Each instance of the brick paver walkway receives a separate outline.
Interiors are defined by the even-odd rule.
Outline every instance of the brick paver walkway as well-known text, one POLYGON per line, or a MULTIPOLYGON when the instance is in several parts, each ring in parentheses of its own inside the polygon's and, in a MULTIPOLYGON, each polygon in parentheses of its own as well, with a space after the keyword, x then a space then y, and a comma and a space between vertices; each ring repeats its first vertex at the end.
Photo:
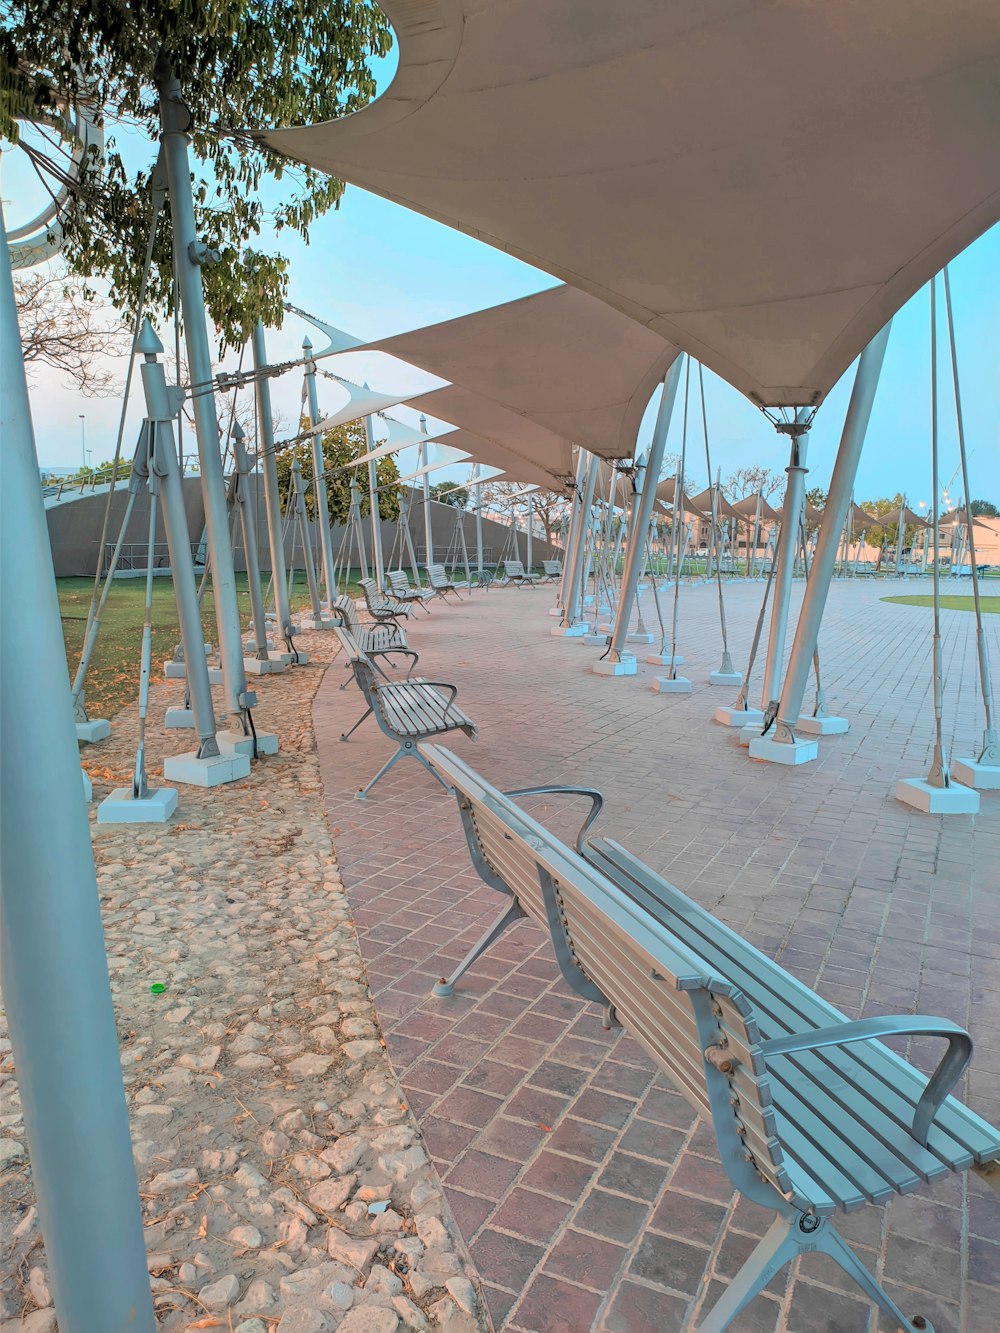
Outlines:
MULTIPOLYGON (((681 644, 693 695, 658 696, 649 687, 655 668, 641 666, 638 678, 610 680, 588 672, 597 651, 551 636, 546 592, 495 591, 417 620, 411 635, 424 676, 457 682, 460 703, 482 727, 478 745, 459 736, 453 747, 502 788, 550 782, 599 786, 607 798, 600 827, 853 1016, 915 1010, 968 1024, 978 1044, 965 1098, 979 1113, 1000 1124, 1000 794, 984 794, 981 815, 944 820, 905 809, 891 795, 896 776, 925 776, 930 757, 929 611, 879 602, 892 585, 834 584, 821 644, 829 710, 850 714, 851 734, 822 741, 820 761, 796 771, 754 762, 710 716, 736 692, 702 685, 720 657, 714 589, 684 589, 681 644)), ((336 662, 316 699, 315 721, 331 824, 388 1046, 483 1280, 496 1327, 535 1333, 663 1333, 691 1328, 754 1246, 770 1216, 735 1199, 713 1149, 712 1135, 627 1036, 603 1032, 598 1015, 563 985, 542 932, 520 923, 475 966, 448 1000, 431 996, 433 981, 461 957, 499 907, 471 869, 455 803, 416 763, 403 760, 363 804, 351 795, 391 753, 371 720, 345 745, 337 738, 361 710, 360 697, 336 662)), ((939 1332, 994 1333, 1000 1328, 1000 1204, 979 1180, 954 1177, 929 1191, 844 1219, 842 1229, 904 1308, 931 1318, 939 1332)), ((838 1269, 816 1256, 782 1272, 732 1327, 737 1330, 872 1330, 879 1326, 838 1269)), ((972 615, 944 615, 948 736, 967 754, 980 735, 972 615)), ((760 596, 760 584, 726 588, 733 658, 742 666, 760 596)), ((537 802, 534 809, 548 825, 569 835, 575 811, 537 802)), ((926 1042, 912 1057, 933 1065, 938 1047, 926 1042)), ((997 616, 989 634, 998 665, 997 616)))

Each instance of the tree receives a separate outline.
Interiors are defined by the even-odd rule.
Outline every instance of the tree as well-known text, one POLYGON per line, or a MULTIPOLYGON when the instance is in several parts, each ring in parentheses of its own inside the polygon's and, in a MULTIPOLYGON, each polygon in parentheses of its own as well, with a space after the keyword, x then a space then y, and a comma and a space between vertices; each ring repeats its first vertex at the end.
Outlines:
MULTIPOLYGON (((377 86, 366 61, 389 51, 392 37, 384 15, 371 0, 340 0, 335 4, 301 5, 292 0, 214 0, 211 5, 179 4, 174 0, 149 0, 141 5, 119 0, 8 0, 0 43, 0 136, 18 141, 17 117, 45 118, 61 105, 86 103, 108 117, 104 166, 91 159, 62 216, 65 260, 76 274, 108 278, 113 303, 122 310, 135 309, 150 223, 149 192, 159 133, 158 96, 153 70, 167 62, 178 78, 191 118, 195 207, 199 235, 222 250, 221 263, 203 269, 209 313, 227 346, 245 342, 257 318, 280 327, 288 261, 252 248, 266 219, 279 231, 288 226, 307 239, 310 223, 339 202, 344 184, 309 169, 294 168, 294 196, 267 212, 266 178, 281 179, 290 169, 255 144, 252 131, 279 124, 299 124, 333 119, 357 110, 372 99, 377 86), (149 153, 136 152, 136 134, 128 133, 127 152, 118 142, 119 126, 146 134, 149 153)), ((171 249, 168 202, 157 227, 146 305, 151 311, 171 310, 171 249)), ((50 150, 31 149, 58 172, 65 159, 54 142, 50 150)))
POLYGON ((449 504, 460 509, 468 509, 469 501, 469 492, 466 487, 458 486, 451 482, 439 482, 429 486, 429 496, 433 500, 449 504))
POLYGON ((64 272, 14 273, 14 290, 24 358, 30 379, 33 366, 46 365, 66 374, 79 392, 88 397, 107 396, 117 390, 115 376, 101 363, 104 358, 122 356, 129 350, 129 333, 119 316, 84 283, 64 272))
MULTIPOLYGON (((499 480, 482 484, 482 497, 484 508, 488 506, 498 511, 509 519, 515 515, 522 517, 526 516, 527 507, 523 484, 499 480)), ((566 496, 558 492, 539 489, 531 492, 533 518, 543 526, 546 541, 551 542, 555 533, 559 530, 562 516, 567 504, 566 496)))
POLYGON ((775 496, 783 492, 785 485, 785 478, 783 474, 773 472, 761 465, 755 465, 738 468, 728 476, 723 485, 724 492, 731 501, 737 501, 758 492, 762 493, 765 501, 770 501, 775 496))
MULTIPOLYGON (((880 569, 886 549, 895 552, 899 536, 899 526, 897 522, 874 526, 866 531, 865 540, 867 545, 878 548, 879 553, 876 565, 876 572, 880 569)), ((868 513, 875 517, 889 513, 899 508, 904 502, 903 493, 898 493, 892 498, 885 497, 870 501, 865 501, 860 507, 868 513)), ((903 545, 904 549, 912 546, 919 529, 913 525, 906 525, 903 534, 903 545)))
MULTIPOLYGON (((351 461, 367 451, 367 437, 363 421, 355 421, 328 431, 321 437, 329 508, 332 523, 347 523, 350 510, 350 481, 354 478, 361 494, 361 511, 364 516, 370 513, 369 475, 367 466, 347 468, 351 461)), ((287 511, 293 459, 297 459, 307 486, 305 500, 308 517, 315 518, 315 500, 312 444, 311 440, 276 450, 276 464, 283 509, 287 511)), ((395 520, 399 515, 400 503, 399 470, 395 461, 390 455, 376 461, 379 508, 382 519, 395 520)), ((308 429, 308 423, 303 421, 303 429, 308 429)))
POLYGON ((806 503, 817 509, 824 509, 827 498, 827 491, 816 485, 805 492, 805 499, 806 503))
POLYGON ((995 504, 989 501, 981 499, 974 499, 970 501, 969 507, 972 517, 1000 518, 1000 511, 995 504))

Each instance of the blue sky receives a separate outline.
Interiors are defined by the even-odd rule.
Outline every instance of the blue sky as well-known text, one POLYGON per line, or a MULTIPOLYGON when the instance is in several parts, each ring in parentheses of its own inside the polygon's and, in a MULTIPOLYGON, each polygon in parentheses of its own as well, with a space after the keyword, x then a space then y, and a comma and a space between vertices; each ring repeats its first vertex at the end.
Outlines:
MULTIPOLYGON (((285 231, 278 240, 264 236, 264 245, 283 250, 291 260, 290 301, 367 340, 482 309, 553 285, 553 278, 475 240, 350 186, 339 210, 315 222, 308 246, 285 231)), ((859 501, 903 490, 913 504, 930 500, 929 294, 924 290, 895 319, 856 488, 859 501)), ((951 264, 972 493, 1000 503, 1000 356, 1000 227, 995 227, 951 264)), ((44 371, 35 375, 32 400, 38 455, 43 465, 78 465, 81 453, 79 413, 85 413, 87 445, 96 461, 112 455, 119 405, 115 400, 82 399, 55 373, 44 371)), ((787 461, 787 446, 754 406, 710 372, 706 374, 712 462, 726 475, 738 466, 757 462, 779 471, 787 461)), ((850 391, 853 367, 821 406, 810 440, 808 485, 827 484, 850 391)), ((336 359, 338 372, 384 390, 417 390, 436 382, 375 355, 355 354, 336 359)), ((947 485, 959 464, 947 360, 942 359, 942 484, 947 485)), ((291 316, 281 331, 270 334, 270 351, 274 360, 295 356, 306 331, 320 347, 323 338, 291 316)), ((302 381, 295 371, 273 386, 274 407, 290 422, 297 419, 302 381)), ((2 184, 9 226, 16 221, 19 175, 8 167, 2 184)), ((696 486, 704 483, 703 449, 699 434, 689 439, 696 486)), ((336 404, 336 389, 320 380, 320 408, 331 411, 336 404)), ((134 403, 126 436, 126 451, 130 454, 142 410, 134 403)), ((136 157, 151 157, 156 147, 137 141, 130 146, 136 157)), ((385 87, 394 65, 391 59, 380 66, 380 85, 385 87)), ((640 441, 648 438, 654 412, 648 411, 640 441)), ((679 449, 676 422, 669 449, 679 449)), ((954 481, 951 494, 958 497, 961 483, 954 481)), ((413 419, 403 407, 398 416, 413 419)))

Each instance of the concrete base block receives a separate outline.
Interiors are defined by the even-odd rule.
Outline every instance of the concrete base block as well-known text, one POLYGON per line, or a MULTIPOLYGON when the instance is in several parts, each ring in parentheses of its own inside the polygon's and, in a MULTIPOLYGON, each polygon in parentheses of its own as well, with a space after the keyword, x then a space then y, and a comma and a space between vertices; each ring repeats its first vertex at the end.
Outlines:
POLYGON ((214 668, 209 666, 208 671, 208 677, 210 685, 222 685, 224 682, 224 674, 221 667, 214 668))
POLYGON ((88 802, 93 799, 93 788, 90 776, 85 769, 81 768, 81 773, 82 783, 85 799, 88 802))
POLYGON ((122 787, 114 790, 99 806, 97 812, 97 821, 101 823, 165 823, 177 809, 178 799, 176 790, 172 788, 162 788, 150 790, 144 799, 134 800, 131 788, 122 787))
MULTIPOLYGON (((257 642, 252 636, 243 642, 243 647, 245 652, 254 654, 257 650, 257 642)), ((275 647, 274 639, 268 638, 266 642, 266 648, 269 650, 275 647)))
POLYGON ((728 706, 723 706, 715 709, 714 720, 721 725, 750 729, 755 727, 759 730, 763 725, 764 715, 762 710, 750 708, 745 709, 728 706))
POLYGON ((584 646, 606 646, 610 640, 610 636, 604 633, 598 632, 585 634, 580 641, 584 646))
POLYGON ((633 632, 626 635, 627 642, 641 644, 650 644, 657 641, 658 636, 652 634, 647 632, 633 632))
POLYGON ((168 729, 193 729, 195 725, 193 709, 177 707, 166 708, 164 719, 164 726, 168 729))
POLYGON ((652 689, 656 692, 676 694, 692 692, 692 684, 690 679, 679 676, 671 677, 654 677, 652 689))
POLYGON ((958 783, 942 788, 936 787, 921 779, 898 780, 895 789, 896 799, 926 813, 941 814, 977 814, 980 808, 980 797, 978 791, 958 783))
POLYGON ((599 617, 609 617, 612 613, 612 607, 608 604, 601 603, 597 608, 597 613, 599 617))
MULTIPOLYGON (((254 747, 254 738, 237 731, 221 731, 215 736, 220 750, 225 756, 234 754, 252 756, 254 747)), ((256 738, 258 755, 272 755, 278 753, 279 747, 278 736, 274 733, 258 731, 256 738)))
POLYGON ((332 630, 337 622, 327 617, 315 617, 310 614, 300 618, 297 623, 297 627, 300 632, 307 632, 327 630, 332 630))
POLYGON ((249 777, 251 765, 248 756, 240 754, 227 754, 199 759, 195 750, 164 758, 164 775, 169 781, 209 788, 249 777))
POLYGON ((110 736, 111 732, 110 722, 104 719, 91 719, 86 722, 76 722, 76 734, 78 742, 89 743, 98 742, 110 736))
POLYGON ((557 617, 561 618, 562 614, 562 609, 559 607, 550 607, 548 613, 551 617, 557 617))
POLYGON ((818 757, 818 742, 795 739, 794 743, 786 744, 772 740, 769 734, 764 736, 757 735, 749 744, 749 753, 752 758, 789 766, 796 766, 810 762, 818 757))
POLYGON ((971 758, 955 758, 951 764, 951 775, 959 782, 968 787, 980 790, 1000 790, 1000 766, 983 764, 971 758))
POLYGON ((594 663, 592 667, 593 674, 610 677, 632 676, 637 674, 637 662, 635 658, 623 656, 619 661, 613 662, 608 659, 600 660, 594 663))
POLYGON ((576 624, 568 627, 562 626, 558 626, 550 628, 550 635, 553 637, 573 638, 582 637, 589 632, 590 627, 586 624, 576 624))
POLYGON ((709 683, 714 686, 740 686, 742 683, 742 675, 738 672, 713 671, 709 677, 709 683))
POLYGON ((763 716, 762 714, 760 724, 750 724, 743 727, 739 732, 737 738, 740 745, 747 748, 751 742, 761 737, 761 728, 763 724, 763 716))
POLYGON ((278 655, 285 660, 287 665, 305 665, 309 663, 310 659, 309 654, 297 648, 295 655, 288 653, 282 653, 278 655))
POLYGON ((645 660, 647 664, 667 667, 672 669, 675 666, 680 666, 685 662, 682 654, 673 655, 660 653, 658 654, 650 654, 646 656, 645 660))
POLYGON ((166 679, 186 679, 186 663, 170 660, 163 663, 163 671, 166 679))
POLYGON ((285 670, 285 663, 281 661, 279 656, 278 660, 271 660, 270 656, 265 660, 254 657, 244 657, 244 669, 247 674, 259 676, 274 674, 279 674, 285 670))
POLYGON ((804 715, 799 717, 795 725, 795 730, 811 736, 823 736, 845 734, 849 731, 849 720, 843 717, 826 715, 819 717, 804 715))
POLYGON ((595 597, 591 594, 587 594, 582 599, 582 604, 585 606, 592 606, 595 601, 595 597))

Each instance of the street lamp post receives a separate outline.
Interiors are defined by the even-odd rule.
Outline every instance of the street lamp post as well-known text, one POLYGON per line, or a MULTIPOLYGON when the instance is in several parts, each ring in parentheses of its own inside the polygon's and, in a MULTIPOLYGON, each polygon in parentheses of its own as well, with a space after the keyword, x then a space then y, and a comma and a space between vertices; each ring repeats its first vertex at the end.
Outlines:
POLYGON ((87 466, 86 457, 87 453, 85 439, 85 414, 80 413, 79 418, 81 425, 81 432, 82 470, 85 471, 87 466))

